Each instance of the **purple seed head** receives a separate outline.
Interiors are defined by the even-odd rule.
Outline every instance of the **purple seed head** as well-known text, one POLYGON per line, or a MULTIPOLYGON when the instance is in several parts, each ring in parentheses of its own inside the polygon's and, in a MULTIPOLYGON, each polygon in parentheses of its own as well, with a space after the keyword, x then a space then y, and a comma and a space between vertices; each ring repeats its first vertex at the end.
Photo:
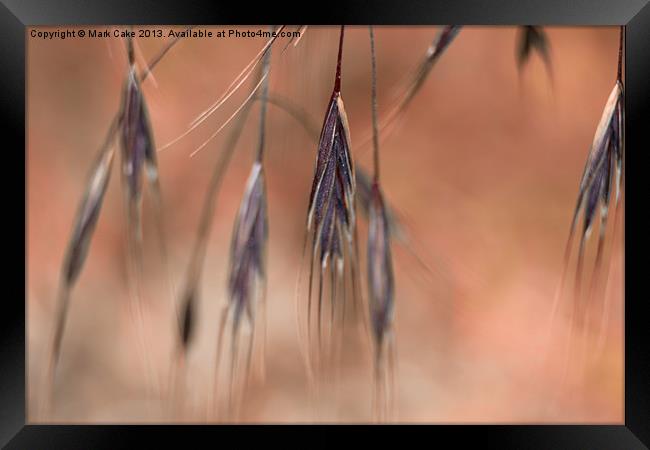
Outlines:
POLYGON ((231 250, 228 283, 228 293, 231 304, 234 308, 235 323, 239 322, 242 313, 246 312, 251 321, 253 317, 253 307, 252 303, 257 283, 265 277, 265 267, 264 258, 268 234, 266 195, 263 169, 261 163, 256 162, 253 166, 236 220, 231 243, 231 250))
POLYGON ((368 260, 368 285, 370 316, 375 340, 380 348, 386 332, 390 329, 392 319, 394 303, 394 283, 391 252, 389 227, 382 194, 378 184, 374 183, 372 187, 369 215, 369 223, 367 256, 368 260))
POLYGON ((77 280, 87 256, 89 246, 99 215, 110 176, 114 153, 113 148, 107 145, 102 151, 94 167, 83 199, 78 210, 72 235, 63 269, 63 275, 66 283, 69 287, 77 280))
POLYGON ((123 96, 121 123, 122 169, 128 185, 130 196, 137 199, 141 192, 141 177, 144 164, 151 168, 155 169, 156 165, 155 148, 145 102, 137 76, 135 68, 131 67, 126 81, 123 96))
POLYGON ((330 102, 319 142, 316 167, 310 197, 310 203, 308 215, 308 229, 315 229, 317 234, 317 242, 329 233, 332 227, 339 228, 351 239, 355 223, 354 204, 355 180, 353 164, 350 153, 349 134, 343 103, 339 93, 335 93, 330 102), (327 215, 331 216, 327 227, 320 226, 327 215))

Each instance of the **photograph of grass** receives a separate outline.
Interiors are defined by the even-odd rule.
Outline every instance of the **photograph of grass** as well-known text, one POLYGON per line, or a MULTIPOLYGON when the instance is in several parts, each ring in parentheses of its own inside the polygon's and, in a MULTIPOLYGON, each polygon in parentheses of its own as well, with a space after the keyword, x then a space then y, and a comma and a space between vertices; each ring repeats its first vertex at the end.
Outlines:
POLYGON ((27 114, 27 421, 40 423, 622 423, 624 410, 623 277, 625 106, 625 27, 459 26, 430 27, 263 25, 255 27, 83 26, 27 28, 27 114))

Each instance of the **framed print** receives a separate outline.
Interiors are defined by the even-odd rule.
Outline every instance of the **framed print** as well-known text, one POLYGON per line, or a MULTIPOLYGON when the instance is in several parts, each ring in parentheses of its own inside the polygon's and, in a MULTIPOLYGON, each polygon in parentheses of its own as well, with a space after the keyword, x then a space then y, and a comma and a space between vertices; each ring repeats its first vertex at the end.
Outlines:
POLYGON ((644 180, 650 39, 650 7, 642 0, 589 4, 471 1, 409 5, 383 1, 333 4, 321 12, 248 4, 7 1, 2 5, 4 130, 8 134, 5 221, 10 251, 25 254, 24 279, 12 273, 17 265, 8 257, 2 359, 1 443, 8 448, 116 448, 143 438, 151 445, 186 441, 188 433, 217 443, 230 433, 280 434, 290 425, 311 441, 321 433, 413 433, 416 439, 448 438, 465 445, 488 442, 511 448, 648 448, 647 309, 642 287, 645 249, 644 180), (22 182, 26 190, 22 207, 13 192, 22 182), (12 236, 24 230, 24 247, 12 236))

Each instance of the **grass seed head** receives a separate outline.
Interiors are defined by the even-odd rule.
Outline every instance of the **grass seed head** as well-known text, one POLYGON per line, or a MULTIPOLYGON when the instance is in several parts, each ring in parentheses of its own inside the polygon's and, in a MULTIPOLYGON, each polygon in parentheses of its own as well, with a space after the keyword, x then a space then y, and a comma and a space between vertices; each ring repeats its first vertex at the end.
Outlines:
POLYGON ((318 229, 332 203, 331 207, 335 209, 336 216, 334 220, 339 223, 350 240, 355 222, 354 204, 355 180, 353 164, 350 152, 350 143, 348 123, 340 93, 335 92, 330 102, 319 141, 318 154, 315 173, 312 185, 308 218, 308 229, 318 229))
POLYGON ((394 302, 394 282, 390 242, 389 224, 386 214, 383 197, 378 184, 373 183, 369 213, 369 223, 367 257, 368 261, 368 286, 370 315, 374 338, 378 347, 381 348, 385 336, 391 325, 394 302))
POLYGON ((256 284, 265 277, 265 252, 268 235, 268 227, 266 194, 263 169, 260 162, 256 162, 253 166, 236 220, 231 243, 231 251, 228 284, 228 292, 231 304, 235 312, 235 323, 239 322, 242 312, 246 312, 249 319, 253 320, 254 309, 252 303, 256 284))
POLYGON ((155 156, 156 152, 145 102, 137 76, 135 66, 130 67, 124 89, 122 109, 121 126, 122 163, 123 171, 132 198, 139 198, 141 191, 141 177, 143 168, 146 163, 148 171, 156 170, 156 161, 155 156))
POLYGON ((113 146, 107 145, 102 150, 94 167, 82 201, 78 210, 73 231, 63 269, 65 282, 69 287, 76 282, 87 256, 89 246, 99 215, 110 176, 114 154, 113 146))
POLYGON ((610 168, 611 160, 615 161, 617 168, 616 180, 617 194, 620 187, 620 178, 618 173, 622 164, 623 143, 621 129, 622 131, 623 110, 620 106, 623 101, 622 85, 617 81, 609 97, 597 128, 580 183, 577 203, 572 226, 574 228, 581 209, 584 205, 585 221, 584 231, 585 235, 590 227, 598 200, 602 198, 602 208, 606 210, 609 205, 609 195, 611 179, 613 173, 610 168))
POLYGON ((437 35, 434 41, 430 47, 428 51, 428 59, 433 60, 437 59, 446 49, 457 35, 460 30, 463 26, 453 25, 449 25, 442 28, 437 35))
POLYGON ((420 89, 435 64, 452 42, 460 31, 463 26, 453 25, 449 25, 442 28, 437 34, 429 47, 423 60, 418 67, 403 99, 400 103, 397 109, 399 111, 404 110, 420 89))

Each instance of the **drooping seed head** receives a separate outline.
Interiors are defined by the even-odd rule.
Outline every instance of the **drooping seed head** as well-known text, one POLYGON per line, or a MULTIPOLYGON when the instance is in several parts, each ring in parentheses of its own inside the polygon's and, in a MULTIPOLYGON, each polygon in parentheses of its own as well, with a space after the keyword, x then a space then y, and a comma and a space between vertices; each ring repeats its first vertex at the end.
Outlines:
POLYGON ((394 305, 394 284, 389 227, 382 194, 378 184, 372 183, 371 198, 369 212, 369 223, 367 257, 368 261, 368 285, 370 316, 375 340, 380 348, 384 337, 391 325, 394 305))
POLYGON ((87 256, 89 246, 100 212, 110 175, 114 153, 112 146, 108 145, 101 152, 92 172, 89 183, 77 213, 74 227, 63 268, 63 274, 67 286, 73 285, 77 279, 87 256))
POLYGON ((611 187, 615 182, 617 189, 617 202, 620 189, 620 175, 622 164, 623 143, 622 129, 623 131, 624 110, 622 106, 624 100, 622 85, 617 81, 608 99, 596 131, 579 186, 578 201, 574 213, 571 230, 575 227, 580 212, 584 207, 584 219, 583 236, 587 236, 591 228, 598 203, 601 203, 601 226, 605 226, 610 197, 611 187), (612 169, 612 165, 616 165, 616 173, 612 169))
POLYGON ((354 199, 356 184, 353 163, 350 153, 350 141, 348 124, 342 99, 339 92, 335 92, 329 104, 319 142, 316 166, 310 197, 307 226, 309 230, 314 229, 318 231, 325 216, 330 212, 334 215, 333 220, 338 223, 348 239, 352 239, 355 222, 354 199))
POLYGON ((453 41, 463 26, 449 25, 442 28, 437 34, 432 43, 428 48, 424 59, 418 68, 404 98, 401 102, 397 110, 403 110, 407 106, 423 84, 434 65, 453 41))
POLYGON ((334 86, 327 108, 318 142, 316 162, 310 195, 307 217, 307 235, 312 238, 309 268, 309 280, 306 323, 307 327, 307 340, 310 347, 317 344, 318 351, 310 355, 310 365, 315 362, 311 357, 322 358, 323 303, 328 302, 330 306, 329 323, 330 337, 335 333, 339 333, 335 321, 344 319, 346 306, 351 301, 354 306, 361 300, 358 279, 355 200, 356 190, 355 169, 351 154, 351 144, 348 122, 341 94, 341 75, 344 29, 342 25, 339 42, 339 47, 334 86), (346 277, 351 281, 352 297, 347 297, 346 277), (312 341, 312 322, 317 325, 317 341, 312 341), (331 297, 327 300, 323 294, 327 289, 328 284, 331 297), (316 297, 312 296, 315 279, 317 283, 316 297), (312 308, 312 299, 317 300, 316 304, 317 308, 312 308), (336 311, 341 311, 341 318, 337 319, 336 311), (312 310, 315 314, 312 321, 312 310))
POLYGON ((254 309, 253 302, 257 283, 265 278, 265 253, 268 234, 268 228, 266 194, 263 169, 260 162, 255 162, 248 180, 245 191, 235 223, 232 236, 228 287, 229 300, 234 308, 235 324, 239 323, 242 314, 245 310, 249 320, 253 321, 254 309))
MULTIPOLYGON (((609 150, 608 143, 615 128, 611 126, 616 113, 618 104, 621 100, 622 92, 620 83, 617 82, 611 92, 607 102, 600 121, 596 130, 581 182, 580 187, 581 192, 585 190, 593 181, 603 157, 603 154, 609 150)), ((618 147, 618 143, 614 146, 618 147)), ((614 140, 618 141, 618 138, 614 140)))
POLYGON ((126 178, 131 198, 139 198, 141 191, 141 183, 142 170, 145 164, 149 172, 156 171, 156 151, 150 124, 147 109, 136 72, 135 66, 131 66, 124 86, 121 119, 121 129, 122 163, 123 172, 126 178))

